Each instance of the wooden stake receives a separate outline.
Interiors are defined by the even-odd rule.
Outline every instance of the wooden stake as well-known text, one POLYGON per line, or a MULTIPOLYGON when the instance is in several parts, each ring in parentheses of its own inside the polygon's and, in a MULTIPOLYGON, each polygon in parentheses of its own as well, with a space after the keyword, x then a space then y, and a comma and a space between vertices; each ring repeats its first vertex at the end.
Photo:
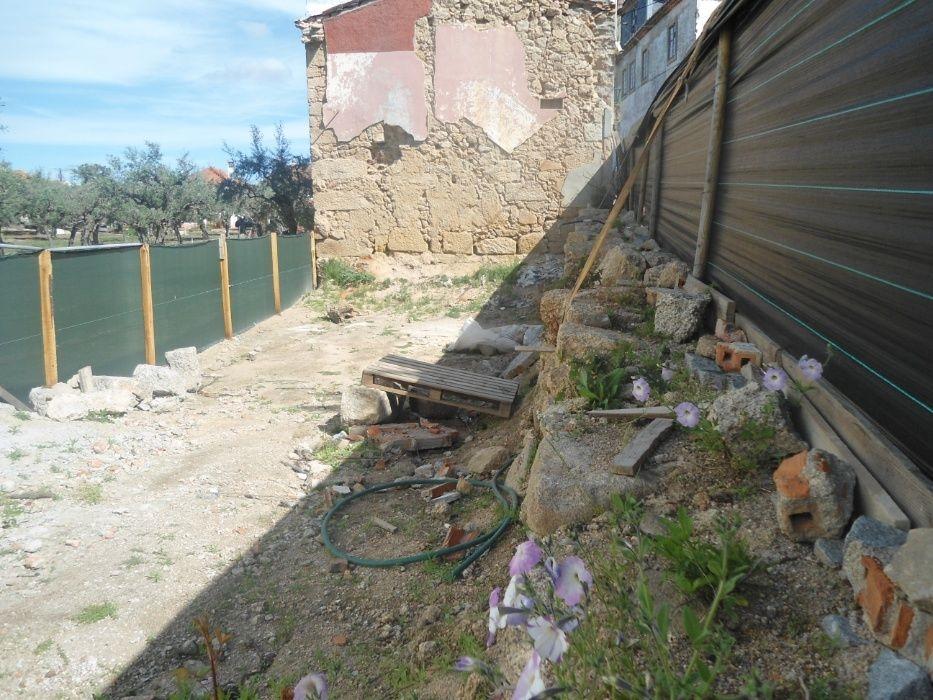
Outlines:
POLYGON ((38 255, 39 277, 40 309, 42 330, 45 385, 50 387, 58 383, 57 350, 53 303, 52 281, 53 277, 51 251, 47 249, 38 255))
POLYGON ((219 241, 221 292, 222 308, 225 336, 228 340, 233 337, 233 328, 228 259, 227 242, 226 235, 222 235, 219 241))
POLYGON ((724 27, 719 35, 716 75, 712 108, 712 121, 707 155, 706 174, 701 202, 701 207, 693 271, 693 277, 703 280, 710 246, 710 235, 715 206, 716 193, 720 166, 729 77, 731 46, 731 31, 729 27, 724 27))
POLYGON ((155 332, 154 323, 154 310, 153 305, 150 249, 148 244, 144 244, 139 249, 140 261, 141 295, 144 337, 145 357, 146 364, 152 365, 156 364, 155 332))
POLYGON ((650 203, 649 222, 648 220, 649 235, 655 238, 657 231, 657 223, 660 210, 660 197, 662 170, 663 144, 663 137, 664 131, 663 124, 660 132, 650 150, 650 163, 653 164, 654 170, 652 181, 652 197, 650 203))
POLYGON ((309 241, 311 260, 311 270, 312 290, 316 289, 318 285, 318 276, 317 271, 316 242, 313 230, 308 233, 309 237, 309 241))
POLYGON ((280 278, 279 271, 278 248, 278 234, 274 231, 270 233, 273 292, 275 314, 281 314, 281 307, 280 278))
POLYGON ((647 158, 649 150, 675 100, 698 62, 700 50, 705 40, 707 29, 714 21, 712 17, 696 42, 689 58, 672 89, 671 93, 658 115, 645 141, 643 150, 629 174, 619 193, 606 221, 595 241, 592 249, 579 274, 572 290, 565 304, 563 316, 565 317, 575 297, 592 268, 604 242, 625 204, 647 158))

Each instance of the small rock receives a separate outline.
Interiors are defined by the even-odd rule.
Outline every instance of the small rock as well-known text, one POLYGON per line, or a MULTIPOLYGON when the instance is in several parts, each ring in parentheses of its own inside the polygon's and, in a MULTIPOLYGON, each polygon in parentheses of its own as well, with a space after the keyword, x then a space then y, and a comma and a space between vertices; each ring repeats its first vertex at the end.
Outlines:
POLYGON ((827 636, 828 636, 838 644, 842 646, 853 646, 865 644, 866 642, 854 632, 848 619, 839 615, 825 615, 821 621, 821 627, 827 636))
POLYGON ((341 400, 340 416, 343 424, 349 426, 378 424, 389 420, 392 415, 392 409, 386 393, 373 388, 361 386, 352 386, 344 389, 341 400))
POLYGON ((628 280, 642 280, 647 266, 644 256, 639 251, 621 244, 617 244, 605 249, 598 268, 601 285, 612 286, 628 280))
POLYGON ((504 465, 510 457, 508 450, 500 446, 487 447, 482 448, 474 452, 467 463, 466 468, 470 474, 479 475, 496 471, 504 465))
POLYGON ((333 645, 340 647, 346 646, 349 642, 348 636, 344 634, 337 634, 332 637, 331 641, 333 645))
POLYGON ((775 472, 773 478, 776 487, 775 504, 780 527, 783 533, 795 541, 812 541, 819 538, 836 538, 842 535, 852 513, 856 477, 853 469, 849 464, 832 454, 821 450, 810 450, 801 452, 784 460, 775 472))
POLYGON ((671 288, 679 288, 686 280, 689 270, 686 264, 680 261, 675 261, 648 268, 644 275, 644 285, 648 287, 671 288))
POLYGON ((27 553, 33 553, 37 552, 41 549, 43 544, 41 540, 36 539, 32 539, 26 541, 21 544, 21 550, 27 553))
POLYGON ((834 539, 818 538, 814 544, 814 553, 818 561, 829 568, 838 569, 842 568, 844 547, 842 539, 834 539))
POLYGON ((890 650, 883 649, 869 670, 868 700, 933 700, 933 688, 925 671, 910 661, 899 656, 890 650))
POLYGON ((188 390, 188 380, 179 372, 170 368, 152 365, 138 365, 134 370, 133 376, 145 391, 151 391, 153 396, 175 396, 184 397, 188 390))
POLYGON ((656 332, 670 338, 675 342, 684 342, 690 339, 700 328, 705 310, 711 300, 709 292, 695 293, 688 292, 681 290, 671 290, 656 288, 657 298, 655 305, 655 313, 654 326, 656 332))
POLYGON ((417 650, 417 656, 418 660, 424 663, 431 661, 433 656, 436 654, 438 647, 438 642, 431 640, 430 640, 419 643, 417 650))
POLYGON ((33 555, 29 555, 23 559, 23 565, 26 569, 33 570, 37 570, 41 568, 43 564, 43 560, 37 556, 33 555))
POLYGON ((202 382, 202 374, 196 347, 185 347, 165 352, 165 358, 169 368, 180 374, 184 379, 188 391, 195 392, 201 388, 202 382))
POLYGON ((336 574, 340 574, 344 573, 349 570, 349 562, 345 559, 338 559, 330 564, 328 569, 329 573, 336 574))
MULTIPOLYGON (((894 554, 885 571, 889 577, 906 595, 911 603, 928 613, 933 613, 933 528, 919 528, 908 531, 904 544, 894 554)), ((933 644, 933 632, 931 632, 931 644, 933 644)))
POLYGON ((703 335, 698 339, 696 347, 696 355, 713 360, 716 356, 716 348, 719 341, 715 336, 706 334, 708 335, 703 335))
POLYGON ((865 568, 861 559, 866 556, 874 558, 883 566, 889 563, 896 551, 907 540, 907 533, 867 516, 861 516, 856 519, 844 540, 843 570, 855 592, 861 591, 865 578, 865 568))
POLYGON ((436 605, 429 605, 423 609, 418 618, 418 624, 421 626, 428 626, 437 622, 442 617, 442 611, 440 607, 436 605))

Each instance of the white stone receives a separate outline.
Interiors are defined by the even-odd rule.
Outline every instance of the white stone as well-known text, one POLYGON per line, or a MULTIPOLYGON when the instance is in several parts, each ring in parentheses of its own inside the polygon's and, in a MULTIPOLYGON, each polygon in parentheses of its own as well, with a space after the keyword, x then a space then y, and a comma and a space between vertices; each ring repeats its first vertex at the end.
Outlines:
POLYGON ((202 382, 202 373, 196 347, 186 347, 165 352, 165 358, 169 367, 182 375, 185 381, 187 390, 192 392, 196 392, 200 389, 202 382))

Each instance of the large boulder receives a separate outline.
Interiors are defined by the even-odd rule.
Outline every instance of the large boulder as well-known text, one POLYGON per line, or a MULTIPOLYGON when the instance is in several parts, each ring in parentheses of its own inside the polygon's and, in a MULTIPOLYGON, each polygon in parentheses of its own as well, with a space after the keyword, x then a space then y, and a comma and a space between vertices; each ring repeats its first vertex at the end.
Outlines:
POLYGON ((671 290, 656 288, 656 297, 654 327, 656 332, 671 339, 675 342, 685 342, 694 336, 701 327, 704 313, 711 300, 711 295, 707 292, 694 293, 681 290, 671 290))
POLYGON ((29 394, 29 401, 38 414, 43 416, 46 415, 47 407, 48 403, 53 399, 60 396, 74 395, 73 389, 64 383, 58 383, 51 387, 37 387, 32 389, 29 394))
POLYGON ((624 281, 641 280, 647 267, 644 257, 637 249, 621 244, 615 244, 604 250, 598 269, 601 285, 612 286, 624 281))
POLYGON ((85 398, 85 394, 73 393, 75 394, 66 394, 53 397, 46 405, 42 414, 51 420, 62 422, 78 420, 86 417, 91 413, 91 409, 85 398))
POLYGON ((183 376, 188 391, 196 392, 201 388, 202 382, 202 374, 196 347, 185 347, 165 352, 165 358, 169 368, 179 373, 183 376))
POLYGON ((907 533, 870 517, 863 515, 856 519, 845 538, 844 542, 843 571, 853 589, 857 592, 861 591, 865 581, 866 574, 863 558, 868 557, 877 561, 882 567, 892 560, 895 553, 907 540, 907 533))
POLYGON ((837 538, 842 535, 852 514, 856 478, 853 468, 843 460, 830 453, 820 450, 812 450, 799 453, 783 461, 772 477, 776 486, 775 503, 780 528, 784 534, 796 541, 812 541, 822 538, 837 538))
POLYGON ((342 423, 346 426, 367 425, 379 424, 390 419, 392 415, 392 408, 386 393, 373 388, 355 385, 344 389, 341 400, 340 414, 342 423))
POLYGON ((756 383, 750 383, 742 388, 722 394, 716 398, 710 407, 707 417, 714 427, 722 436, 731 453, 738 458, 760 462, 779 459, 807 450, 807 445, 794 431, 783 395, 778 392, 764 390, 756 383))
POLYGON ((522 449, 513 461, 506 475, 505 484, 517 492, 520 496, 524 496, 525 489, 539 442, 536 433, 532 430, 527 430, 525 434, 522 449))
POLYGON ((537 418, 541 436, 526 482, 525 495, 521 509, 521 519, 536 535, 547 535, 562 527, 583 524, 609 508, 613 494, 628 493, 641 498, 657 489, 660 475, 650 469, 642 469, 635 478, 613 474, 607 462, 599 463, 592 440, 588 442, 580 436, 588 419, 583 415, 572 413, 573 403, 564 401, 549 407, 537 418))
POLYGON ((933 528, 919 528, 908 531, 905 543, 894 554, 885 570, 886 574, 905 594, 912 603, 925 612, 933 614, 933 528))
POLYGON ((93 381, 95 390, 100 391, 119 390, 132 392, 141 401, 146 401, 152 398, 152 391, 150 387, 144 386, 134 378, 117 376, 95 375, 93 381))
POLYGON ((933 700, 933 688, 926 672, 917 665, 884 648, 870 668, 867 700, 933 700))
POLYGON ((177 396, 184 397, 188 390, 188 381, 184 375, 169 367, 142 364, 137 366, 134 370, 133 376, 144 391, 149 392, 154 396, 177 396))
POLYGON ((52 420, 63 422, 79 420, 95 413, 99 414, 122 415, 133 409, 141 400, 131 391, 124 389, 108 389, 100 391, 92 391, 85 393, 74 391, 55 391, 51 397, 44 400, 38 400, 42 410, 37 410, 40 414, 52 420))
POLYGON ((557 337, 557 351, 559 359, 565 362, 575 359, 583 360, 598 357, 607 357, 612 354, 624 338, 623 334, 616 331, 599 328, 595 328, 575 323, 564 323, 560 328, 557 337))
POLYGON ((596 237, 596 232, 591 231, 584 228, 571 231, 567 234, 564 246, 564 275, 568 277, 576 275, 582 267, 583 263, 588 256, 591 250, 596 237))

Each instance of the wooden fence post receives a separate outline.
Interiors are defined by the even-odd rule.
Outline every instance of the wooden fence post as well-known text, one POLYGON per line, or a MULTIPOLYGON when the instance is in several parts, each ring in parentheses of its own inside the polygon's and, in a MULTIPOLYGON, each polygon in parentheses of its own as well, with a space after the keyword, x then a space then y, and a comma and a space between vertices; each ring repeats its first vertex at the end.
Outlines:
POLYGON ((271 259, 273 290, 274 304, 275 314, 281 314, 281 307, 280 278, 279 271, 278 248, 278 233, 273 230, 270 234, 271 259))
POLYGON ((701 202, 701 207, 693 271, 693 277, 703 280, 710 246, 710 234, 715 207, 716 192, 720 165, 730 65, 731 43, 731 29, 727 26, 720 31, 718 46, 716 75, 712 108, 711 127, 707 156, 706 175, 701 202))
POLYGON ((145 352, 145 358, 146 364, 152 365, 156 364, 156 353, 153 303, 150 248, 148 244, 144 244, 139 249, 140 260, 140 270, 142 310, 145 352))
POLYGON ((664 131, 664 126, 662 125, 657 138, 651 147, 650 156, 650 161, 654 166, 652 181, 652 189, 648 222, 649 234, 652 238, 656 238, 658 218, 660 211, 662 167, 664 131))
POLYGON ((40 307, 44 364, 45 386, 50 387, 58 383, 57 350, 52 291, 52 281, 53 277, 51 251, 46 249, 38 255, 40 307))
POLYGON ((316 242, 313 230, 309 230, 309 242, 311 261, 311 282, 312 290, 316 289, 318 285, 318 281, 316 247, 316 242))
POLYGON ((221 298, 225 337, 229 339, 233 337, 232 306, 231 304, 230 283, 228 262, 227 239, 225 233, 219 240, 219 257, 221 288, 221 298))

